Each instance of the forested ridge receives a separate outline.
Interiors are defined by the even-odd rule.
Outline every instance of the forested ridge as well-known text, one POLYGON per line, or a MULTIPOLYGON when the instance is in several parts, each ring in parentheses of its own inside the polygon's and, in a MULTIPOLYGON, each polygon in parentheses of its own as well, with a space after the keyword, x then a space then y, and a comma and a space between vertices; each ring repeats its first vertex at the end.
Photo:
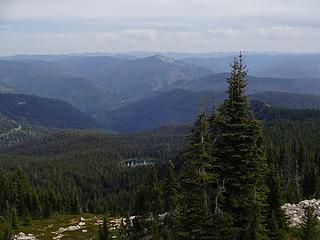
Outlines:
POLYGON ((43 126, 55 128, 65 128, 63 129, 72 128, 91 128, 95 127, 94 121, 88 116, 66 102, 59 100, 54 99, 42 98, 34 96, 19 94, 0 94, 0 113, 14 120, 26 123, 43 126))
POLYGON ((83 130, 74 130, 58 132, 39 139, 35 139, 28 143, 1 149, 0 200, 1 232, 8 232, 35 219, 52 217, 56 214, 76 214, 82 212, 106 214, 113 216, 136 216, 131 227, 124 227, 120 234, 123 239, 287 239, 288 227, 280 206, 286 202, 296 202, 303 199, 319 197, 320 137, 320 112, 316 110, 290 110, 272 107, 258 102, 253 107, 255 114, 251 112, 244 92, 246 72, 240 61, 235 61, 229 80, 228 97, 219 108, 207 113, 202 103, 197 118, 193 126, 169 126, 146 132, 120 135, 83 130), (123 163, 130 159, 156 162, 156 165, 132 167, 123 163), (265 122, 256 121, 254 115, 265 122))

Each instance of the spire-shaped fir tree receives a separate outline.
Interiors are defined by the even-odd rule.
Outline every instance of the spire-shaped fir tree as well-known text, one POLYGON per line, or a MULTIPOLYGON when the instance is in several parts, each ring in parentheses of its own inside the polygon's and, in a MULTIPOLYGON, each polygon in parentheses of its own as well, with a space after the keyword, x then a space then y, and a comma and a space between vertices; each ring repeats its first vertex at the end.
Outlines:
POLYGON ((212 156, 210 154, 210 140, 208 130, 208 117, 204 110, 204 103, 201 99, 200 111, 189 136, 190 145, 188 150, 184 155, 186 160, 185 167, 180 178, 182 190, 179 207, 180 213, 180 228, 177 232, 176 239, 211 239, 212 232, 211 209, 211 205, 210 192, 216 180, 216 176, 212 170, 214 163, 212 156))
POLYGON ((152 217, 157 218, 157 217, 161 210, 161 196, 160 187, 157 175, 157 170, 155 166, 151 165, 148 170, 148 175, 146 179, 145 190, 144 189, 145 195, 145 206, 146 214, 148 217, 152 217))
POLYGON ((169 213, 173 211, 175 208, 177 200, 177 196, 178 188, 174 170, 174 165, 172 161, 167 162, 166 175, 165 181, 163 186, 164 204, 165 211, 169 213))
POLYGON ((164 219, 164 224, 162 231, 163 238, 168 240, 173 239, 175 231, 174 227, 176 224, 175 219, 176 221, 175 214, 176 214, 175 210, 177 205, 178 189, 178 185, 177 180, 175 174, 175 168, 173 163, 171 160, 167 163, 166 172, 166 176, 164 180, 163 189, 164 205, 164 209, 166 213, 166 215, 164 219))
POLYGON ((243 63, 241 54, 239 60, 235 59, 231 67, 231 72, 230 76, 227 80, 228 83, 227 98, 220 107, 218 116, 216 116, 215 127, 217 136, 214 145, 214 153, 218 167, 219 179, 225 181, 225 191, 223 195, 222 211, 231 218, 232 225, 233 239, 245 240, 268 239, 265 221, 263 217, 266 205, 266 193, 265 176, 267 168, 267 164, 264 152, 263 145, 262 128, 261 123, 254 119, 249 109, 248 99, 245 95, 246 79, 247 70, 243 63))
POLYGON ((133 239, 142 239, 148 236, 152 236, 152 239, 158 239, 160 234, 159 215, 162 211, 161 192, 160 184, 157 175, 157 170, 154 164, 148 167, 148 171, 147 176, 145 180, 145 184, 137 191, 136 199, 136 203, 135 203, 138 215, 135 218, 133 222, 133 239))
POLYGON ((269 189, 268 195, 267 197, 269 210, 267 216, 267 221, 269 232, 269 236, 271 240, 282 240, 286 239, 286 235, 287 226, 285 214, 281 208, 282 204, 282 188, 280 184, 281 180, 278 173, 272 163, 269 167, 269 172, 267 182, 269 189))

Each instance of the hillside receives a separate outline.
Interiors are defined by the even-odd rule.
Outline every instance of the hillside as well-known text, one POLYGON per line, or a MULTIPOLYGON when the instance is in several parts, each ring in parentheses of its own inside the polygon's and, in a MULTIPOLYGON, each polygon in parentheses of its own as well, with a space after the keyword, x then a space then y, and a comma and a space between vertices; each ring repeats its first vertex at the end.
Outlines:
POLYGON ((62 59, 58 59, 53 61, 53 63, 59 66, 67 72, 75 76, 83 77, 91 80, 95 82, 103 79, 107 75, 109 70, 119 64, 123 63, 127 61, 127 59, 107 56, 78 56, 74 57, 66 57, 62 59))
POLYGON ((18 94, 0 94, 0 114, 6 117, 15 121, 36 125, 39 125, 47 127, 62 128, 90 128, 94 126, 93 120, 88 116, 64 101, 58 100, 49 99, 26 95, 18 94))
POLYGON ((126 61, 107 70, 104 75, 93 79, 98 86, 110 89, 118 93, 125 98, 132 98, 141 97, 150 92, 159 90, 181 80, 190 80, 210 75, 212 73, 207 69, 183 62, 167 57, 159 55, 128 61, 126 61))
MULTIPOLYGON (((108 130, 123 132, 138 131, 149 129, 165 125, 173 125, 191 123, 197 114, 199 109, 199 101, 202 96, 205 100, 206 110, 209 111, 212 103, 212 98, 216 97, 216 104, 219 105, 226 96, 223 92, 218 93, 212 92, 196 92, 180 89, 176 89, 166 92, 160 92, 124 105, 119 107, 100 112, 95 115, 98 122, 108 130)), ((320 96, 296 94, 277 92, 264 92, 248 96, 254 106, 257 102, 262 104, 256 106, 267 106, 272 107, 272 117, 276 109, 282 109, 281 112, 286 112, 286 109, 317 109, 320 104, 320 96)), ((257 111, 262 107, 255 108, 257 111)))
POLYGON ((264 102, 269 104, 272 106, 284 108, 295 109, 320 109, 320 96, 316 95, 298 94, 293 93, 277 92, 263 92, 261 93, 253 94, 248 97, 252 100, 256 100, 264 102))
MULTIPOLYGON (((197 61, 189 61, 189 63, 160 55, 134 59, 129 59, 118 56, 51 56, 14 58, 0 61, 0 92, 16 92, 63 100, 86 112, 95 112, 101 109, 111 108, 138 98, 143 98, 155 92, 171 90, 176 88, 202 92, 224 92, 226 87, 225 79, 230 75, 225 73, 214 74, 202 66, 197 66, 197 61)), ((282 78, 248 76, 248 94, 254 94, 262 92, 271 91, 317 95, 320 90, 320 80, 316 79, 317 74, 313 73, 314 79, 282 78)), ((278 59, 273 56, 261 55, 249 55, 246 61, 250 65, 254 64, 259 65, 251 74, 260 74, 268 68, 273 68, 292 60, 293 56, 282 56, 278 59)), ((212 61, 217 71, 224 70, 218 66, 226 68, 226 62, 231 61, 230 56, 216 56, 212 61)), ((310 63, 313 59, 316 65, 317 56, 306 55, 305 57, 310 63)), ((310 107, 313 100, 307 100, 306 106, 310 107)), ((200 58, 199 62, 211 60, 207 58, 200 58)), ((282 105, 276 104, 277 106, 290 107, 289 105, 282 105)), ((288 73, 286 68, 279 68, 288 73)), ((279 102, 278 96, 274 102, 279 102)), ((266 100, 271 101, 271 96, 266 100)), ((301 108, 306 107, 301 103, 301 108)))
POLYGON ((42 97, 60 99, 68 102, 83 111, 91 111, 102 108, 107 108, 117 105, 127 99, 142 97, 151 92, 159 90, 168 86, 177 81, 195 79, 210 75, 212 73, 205 68, 186 63, 165 56, 158 55, 145 58, 129 60, 124 58, 104 56, 66 56, 54 58, 45 57, 45 58, 12 58, 12 60, 0 60, 0 83, 14 87, 18 93, 36 95, 42 97))
POLYGON ((30 140, 43 137, 53 132, 55 130, 50 128, 49 128, 38 125, 34 125, 19 121, 11 119, 5 116, 0 114, 0 148, 2 148, 15 145, 17 144, 29 142, 30 140))
POLYGON ((13 61, 6 61, 2 60, 0 63, 0 82, 7 86, 11 86, 19 93, 35 95, 42 97, 60 99, 68 102, 74 106, 84 111, 88 111, 102 107, 112 106, 120 100, 115 94, 110 91, 102 89, 98 87, 88 80, 82 77, 77 77, 63 67, 51 62, 39 61, 31 61, 31 60, 23 62, 13 61))
POLYGON ((198 111, 200 98, 203 96, 205 98, 207 107, 211 106, 212 99, 215 95, 217 97, 217 101, 220 102, 223 98, 224 94, 219 94, 207 92, 195 92, 178 89, 166 92, 156 93, 148 97, 143 98, 119 107, 98 113, 96 116, 97 121, 103 125, 106 129, 123 132, 138 131, 154 128, 164 125, 189 123, 193 121, 198 111))
MULTIPOLYGON (((248 75, 247 78, 248 85, 247 88, 247 93, 250 94, 269 91, 285 92, 292 93, 310 94, 317 95, 320 91, 320 80, 316 79, 293 79, 262 77, 255 77, 248 75)), ((227 73, 220 73, 218 74, 214 74, 210 76, 194 80, 186 81, 181 81, 174 84, 169 88, 180 88, 195 91, 205 91, 222 92, 226 90, 227 85, 226 80, 230 75, 227 73)))
POLYGON ((276 107, 272 107, 269 105, 265 103, 257 101, 252 101, 251 104, 251 108, 256 118, 265 122, 268 124, 270 122, 274 124, 278 122, 284 121, 285 122, 289 122, 293 124, 300 122, 311 123, 316 123, 320 121, 320 110, 310 109, 291 109, 276 107))

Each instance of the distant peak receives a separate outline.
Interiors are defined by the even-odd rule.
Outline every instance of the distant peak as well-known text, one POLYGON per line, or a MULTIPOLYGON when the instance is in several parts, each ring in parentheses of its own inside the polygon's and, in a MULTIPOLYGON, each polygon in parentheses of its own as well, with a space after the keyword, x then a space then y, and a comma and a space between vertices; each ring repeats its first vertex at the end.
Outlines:
POLYGON ((177 61, 173 58, 161 55, 156 55, 152 57, 166 63, 170 63, 171 64, 176 62, 177 61))

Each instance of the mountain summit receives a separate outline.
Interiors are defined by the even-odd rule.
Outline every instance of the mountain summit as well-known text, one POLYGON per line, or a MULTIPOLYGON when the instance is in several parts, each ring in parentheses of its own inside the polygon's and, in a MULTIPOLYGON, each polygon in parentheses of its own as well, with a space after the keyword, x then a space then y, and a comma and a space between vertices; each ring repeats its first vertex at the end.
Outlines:
POLYGON ((154 55, 154 56, 132 60, 127 61, 118 65, 106 72, 104 76, 101 76, 99 80, 96 84, 103 88, 112 90, 118 93, 125 98, 135 98, 143 96, 147 93, 157 91, 178 81, 195 79, 208 76, 212 73, 207 69, 177 60, 173 58, 160 55, 154 55))

